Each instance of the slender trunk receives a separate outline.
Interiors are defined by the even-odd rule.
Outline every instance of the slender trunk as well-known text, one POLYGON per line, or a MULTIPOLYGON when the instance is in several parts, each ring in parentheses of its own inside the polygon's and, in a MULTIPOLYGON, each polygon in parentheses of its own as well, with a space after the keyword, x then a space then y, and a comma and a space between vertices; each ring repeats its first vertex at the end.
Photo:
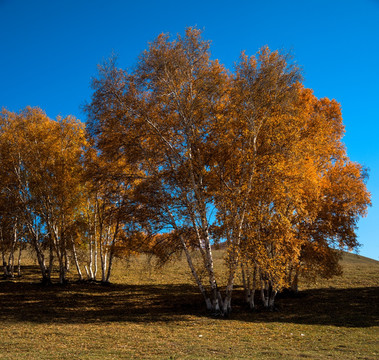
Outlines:
POLYGON ((66 283, 66 270, 67 272, 66 263, 66 251, 64 241, 64 239, 62 239, 62 235, 59 230, 57 226, 53 226, 51 227, 52 231, 53 241, 55 249, 56 254, 58 259, 59 267, 59 283, 62 284, 66 283))
POLYGON ((101 275, 102 279, 101 280, 103 283, 105 280, 105 264, 104 253, 102 241, 100 241, 99 244, 100 261, 101 269, 101 275))
POLYGON ((13 237, 11 245, 11 247, 8 260, 8 276, 13 277, 14 277, 14 255, 15 249, 17 242, 17 223, 16 223, 13 228, 13 237))
MULTIPOLYGON (((250 291, 250 287, 248 284, 248 280, 245 268, 245 265, 243 261, 241 263, 241 272, 243 285, 245 296, 245 301, 247 302, 249 301, 250 291)), ((246 264, 247 270, 248 272, 248 267, 246 264)))
POLYGON ((71 266, 70 257, 68 255, 67 250, 65 250, 65 265, 67 274, 69 271, 70 273, 70 264, 71 266))
MULTIPOLYGON (((249 305, 251 310, 255 309, 255 300, 254 300, 256 288, 257 288, 257 277, 258 267, 255 263, 253 266, 253 268, 254 268, 252 277, 251 286, 250 296, 249 301, 249 305)), ((249 277, 250 278, 250 274, 249 277)), ((248 280, 250 281, 250 279, 248 280)))
POLYGON ((67 274, 69 270, 69 261, 67 253, 67 245, 65 239, 60 238, 63 243, 61 244, 62 250, 61 248, 62 258, 62 263, 60 277, 61 280, 61 284, 63 284, 67 283, 67 274))
POLYGON ((48 273, 49 278, 51 278, 51 276, 53 269, 55 256, 54 255, 54 247, 52 242, 50 239, 49 254, 49 266, 47 271, 48 273))
POLYGON ((112 267, 114 255, 112 250, 111 249, 109 256, 108 266, 107 275, 105 281, 107 283, 111 282, 110 281, 110 279, 112 267))
POLYGON ((261 288, 261 298, 264 308, 268 308, 268 297, 266 297, 265 293, 265 289, 263 288, 261 288))
POLYGON ((88 254, 87 263, 84 267, 87 276, 87 280, 91 281, 94 280, 93 267, 93 239, 97 236, 96 231, 96 215, 97 207, 96 209, 96 204, 95 202, 95 207, 92 212, 90 203, 88 203, 87 211, 88 231, 88 254), (92 219, 92 215, 93 213, 93 217, 92 219))
POLYGON ((45 256, 41 248, 39 240, 39 234, 38 227, 34 227, 33 224, 33 220, 29 220, 27 224, 28 229, 31 237, 31 242, 34 249, 36 253, 38 264, 40 268, 42 277, 41 282, 45 285, 51 284, 51 275, 50 277, 51 272, 47 269, 45 261, 45 256))
POLYGON ((88 269, 87 266, 85 268, 87 273, 88 279, 89 280, 94 280, 93 267, 93 243, 92 239, 90 239, 89 250, 89 258, 88 269))
MULTIPOLYGON (((106 282, 107 272, 108 254, 107 251, 105 251, 104 254, 104 256, 102 268, 102 281, 105 282, 106 282)), ((109 268, 108 269, 109 271, 109 268)))
POLYGON ((235 262, 231 264, 230 268, 229 269, 229 273, 228 282, 226 288, 225 296, 223 304, 222 314, 223 316, 227 316, 231 311, 231 301, 234 282, 235 274, 237 270, 238 266, 238 259, 234 259, 235 262))
POLYGON ((87 266, 87 265, 84 266, 86 273, 88 281, 89 280, 91 279, 91 275, 87 266))
MULTIPOLYGON (((186 256, 186 259, 192 274, 199 289, 204 299, 206 306, 207 311, 212 311, 212 305, 211 301, 199 276, 198 275, 192 260, 191 255, 183 237, 180 233, 179 238, 183 249, 186 256)), ((169 213, 174 230, 178 230, 175 220, 170 210, 168 208, 167 211, 169 213)))
POLYGON ((3 249, 2 254, 3 270, 4 274, 4 278, 7 278, 9 276, 8 271, 8 266, 5 256, 5 252, 3 249))
POLYGON ((94 240, 94 268, 93 277, 95 281, 96 279, 98 267, 98 247, 97 238, 95 235, 94 240))
POLYGON ((186 244, 182 236, 180 236, 180 239, 186 256, 187 262, 190 268, 192 274, 198 286, 200 291, 204 298, 206 306, 207 311, 211 311, 213 310, 211 301, 204 287, 200 278, 197 273, 195 268, 190 254, 186 244))
POLYGON ((252 289, 250 292, 248 302, 250 309, 253 310, 255 309, 255 301, 254 296, 255 298, 255 289, 252 289))
POLYGON ((102 221, 100 217, 100 213, 98 194, 96 194, 94 215, 93 222, 93 242, 94 250, 93 248, 94 254, 93 252, 94 260, 93 258, 94 271, 91 267, 92 279, 96 281, 97 269, 97 248, 98 244, 97 239, 99 236, 99 242, 101 247, 101 240, 103 233, 102 225, 102 221), (99 221, 99 235, 97 232, 97 224, 99 221))
POLYGON ((67 272, 65 264, 64 259, 63 257, 59 257, 59 283, 61 284, 65 284, 67 282, 66 277, 66 272, 67 272))
POLYGON ((79 277, 79 281, 82 281, 83 279, 82 273, 80 267, 80 265, 78 259, 75 243, 73 239, 71 237, 72 246, 72 250, 74 261, 77 271, 79 277))
POLYGON ((277 291, 271 288, 269 300, 269 309, 273 310, 274 308, 274 303, 277 292, 277 291))
POLYGON ((246 203, 245 202, 242 208, 241 215, 238 221, 237 228, 233 227, 232 238, 229 242, 231 248, 229 252, 229 273, 228 282, 226 286, 226 291, 222 315, 224 316, 228 315, 231 311, 231 300, 235 276, 240 260, 239 261, 240 255, 239 250, 241 242, 242 236, 242 229, 244 224, 246 203))
POLYGON ((277 292, 277 290, 273 288, 271 280, 267 280, 263 281, 262 279, 261 294, 263 304, 266 309, 273 310, 274 308, 274 303, 277 292))
POLYGON ((96 280, 97 271, 97 267, 98 245, 97 241, 98 235, 99 237, 99 242, 101 242, 102 230, 102 228, 100 227, 99 231, 99 235, 97 233, 97 225, 98 215, 99 217, 99 225, 101 226, 102 222, 98 213, 99 211, 99 207, 97 195, 96 194, 96 199, 94 215, 93 228, 93 248, 94 246, 93 253, 93 258, 94 256, 93 262, 94 268, 93 270, 91 266, 91 270, 92 280, 96 280))
MULTIPOLYGON (((106 249, 104 249, 105 245, 104 246, 104 241, 102 237, 102 227, 100 224, 99 235, 99 247, 100 259, 102 282, 105 282, 106 276, 106 249)), ((105 243, 107 244, 109 235, 109 228, 108 226, 105 243)))
MULTIPOLYGON (((189 146, 189 173, 196 205, 198 214, 200 215, 200 219, 201 227, 200 225, 201 232, 197 231, 198 236, 201 234, 199 238, 200 248, 204 247, 204 256, 203 258, 205 267, 208 273, 208 277, 211 289, 211 295, 212 311, 216 313, 222 312, 223 306, 223 300, 218 288, 215 276, 212 252, 211 247, 208 227, 208 223, 204 198, 204 190, 203 179, 201 175, 195 181, 195 169, 193 163, 193 155, 191 146, 189 146)), ((195 217, 193 213, 191 217, 192 219, 194 228, 198 228, 195 220, 194 222, 195 217)), ((191 205, 188 210, 195 213, 195 210, 191 205)))
POLYGON ((261 298, 264 308, 268 309, 269 307, 269 288, 268 281, 261 280, 261 298))
POLYGON ((245 291, 245 300, 252 311, 255 307, 255 301, 254 296, 255 298, 256 282, 256 275, 257 269, 256 265, 253 265, 253 273, 251 276, 251 270, 248 264, 246 262, 245 266, 242 262, 241 264, 243 281, 243 283, 245 291))
MULTIPOLYGON (((6 263, 5 252, 5 247, 2 247, 2 252, 1 250, 2 255, 3 273, 4 278, 7 278, 8 274, 7 261, 6 263)), ((3 234, 2 228, 0 226, 0 243, 4 243, 3 234)), ((3 246, 5 246, 4 244, 3 246)))
POLYGON ((293 279, 291 285, 291 290, 295 292, 296 293, 298 293, 298 289, 299 273, 299 267, 297 267, 295 272, 295 276, 294 274, 293 279))
POLYGON ((60 249, 60 251, 57 251, 57 255, 59 264, 59 282, 60 284, 64 284, 67 282, 66 279, 67 268, 66 267, 66 256, 65 251, 64 249, 60 249))
MULTIPOLYGON (((204 234, 203 238, 205 246, 205 253, 204 264, 207 271, 211 290, 212 311, 216 313, 222 312, 223 308, 223 301, 220 292, 219 292, 215 276, 214 270, 213 257, 209 237, 208 228, 203 229, 204 234)), ((207 220, 203 219, 202 218, 202 222, 207 220)))
POLYGON ((14 276, 14 248, 13 245, 9 256, 8 267, 8 273, 11 278, 15 277, 14 276))
POLYGON ((45 284, 50 284, 51 282, 50 271, 47 271, 44 255, 39 245, 37 235, 36 235, 33 230, 32 237, 32 245, 36 253, 38 263, 41 271, 42 279, 42 283, 45 284))
MULTIPOLYGON (((106 284, 110 281, 110 277, 111 273, 113 260, 114 256, 115 245, 119 230, 120 222, 118 218, 117 219, 116 224, 114 230, 110 246, 109 257, 107 274, 105 280, 106 284)), ((107 261, 106 256, 107 258, 107 253, 105 253, 105 257, 104 261, 105 265, 105 269, 103 270, 106 270, 107 265, 107 261)), ((107 236, 107 240, 110 235, 111 229, 112 228, 108 227, 107 236)))
POLYGON ((15 166, 14 170, 16 177, 17 175, 19 200, 20 200, 23 206, 26 223, 27 228, 31 238, 31 243, 36 253, 38 264, 40 268, 42 277, 42 284, 48 284, 52 281, 46 271, 46 266, 45 262, 44 255, 40 247, 39 242, 38 222, 35 215, 33 213, 29 208, 29 198, 25 190, 27 186, 26 185, 21 176, 22 172, 21 170, 22 166, 21 155, 19 154, 19 163, 15 166))
POLYGON ((17 265, 17 269, 18 277, 22 276, 21 275, 21 262, 22 248, 21 244, 20 244, 18 256, 17 265))

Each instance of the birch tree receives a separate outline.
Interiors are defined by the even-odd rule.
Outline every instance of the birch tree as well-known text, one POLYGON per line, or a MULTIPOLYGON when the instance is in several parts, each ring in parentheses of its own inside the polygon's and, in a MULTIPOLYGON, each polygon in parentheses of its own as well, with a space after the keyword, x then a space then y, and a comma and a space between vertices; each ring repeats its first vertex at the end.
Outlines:
POLYGON ((47 236, 45 229, 42 225, 41 215, 36 208, 32 188, 34 184, 28 163, 28 161, 39 154, 33 154, 33 146, 35 146, 44 140, 40 130, 49 123, 46 116, 40 109, 33 109, 28 107, 19 113, 15 113, 3 110, 1 114, 1 168, 2 176, 8 180, 3 184, 3 188, 8 194, 12 194, 17 211, 22 215, 22 219, 27 231, 27 238, 31 245, 36 255, 41 272, 43 283, 49 283, 51 274, 53 254, 52 249, 50 249, 50 264, 47 264, 44 251, 47 241, 47 236))
MULTIPOLYGON (((286 157, 285 139, 290 139, 294 109, 293 105, 297 95, 296 84, 301 78, 298 68, 290 63, 287 55, 282 55, 277 52, 272 52, 265 46, 256 56, 249 57, 243 53, 232 77, 230 95, 227 114, 216 124, 218 128, 217 147, 213 150, 219 154, 215 168, 214 174, 218 179, 215 190, 216 195, 215 202, 218 211, 217 215, 221 231, 220 235, 227 241, 227 261, 229 269, 229 275, 226 288, 226 297, 224 303, 224 313, 230 312, 231 304, 231 297, 235 275, 245 254, 241 258, 241 248, 247 251, 249 247, 244 244, 252 235, 252 224, 257 222, 258 213, 254 209, 262 204, 268 193, 269 184, 278 180, 273 171, 264 181, 264 174, 275 168, 277 156, 286 157)), ((274 204, 273 192, 269 198, 269 203, 274 204)), ((255 258, 259 260, 262 255, 255 251, 255 258)), ((253 271, 257 271, 257 264, 252 263, 253 271)))
POLYGON ((234 279, 238 269, 242 268, 247 300, 254 307, 254 291, 260 289, 264 307, 273 307, 276 293, 289 284, 289 273, 307 258, 305 249, 310 249, 317 240, 311 233, 317 231, 329 250, 336 242, 344 246, 355 246, 353 229, 359 216, 363 216, 370 199, 364 184, 362 168, 349 162, 341 140, 343 127, 337 102, 326 99, 316 100, 309 90, 302 88, 300 71, 287 56, 264 47, 253 57, 242 54, 234 73, 229 72, 216 60, 210 60, 209 42, 203 40, 199 29, 187 28, 185 35, 172 40, 163 33, 142 53, 134 70, 130 72, 117 68, 114 59, 99 68, 99 74, 93 83, 94 94, 87 108, 89 131, 95 142, 95 148, 108 164, 121 161, 126 172, 117 180, 132 184, 127 203, 133 204, 132 221, 158 244, 167 244, 161 253, 163 259, 176 252, 184 252, 189 268, 204 298, 208 311, 226 316, 230 312, 234 279), (226 241, 226 259, 229 270, 225 292, 220 291, 220 279, 214 270, 212 244, 217 241, 226 241), (351 178, 351 187, 359 190, 359 198, 347 188, 339 194, 328 179, 337 171, 343 177, 351 178), (193 250, 201 255, 202 265, 200 270, 194 265, 193 250), (349 199, 346 209, 333 203, 337 199, 349 199), (329 229, 332 222, 334 230, 322 233, 324 226, 329 229), (207 275, 205 283, 199 273, 207 275))
MULTIPOLYGON (((114 257, 118 255, 118 250, 127 245, 126 238, 134 233, 134 223, 130 221, 130 211, 125 204, 129 199, 127 193, 129 186, 125 188, 123 183, 118 183, 117 187, 115 180, 105 183, 103 178, 99 183, 99 177, 95 181, 96 176, 92 174, 93 177, 88 200, 90 208, 86 212, 86 220, 89 255, 89 261, 86 267, 87 276, 89 280, 96 280, 97 265, 98 257, 101 274, 101 282, 106 283, 110 281, 111 274, 114 257), (111 182, 113 186, 108 186, 111 182)), ((123 251, 125 259, 127 256, 127 251, 123 251)), ((106 175, 109 175, 108 168, 106 175)))
POLYGON ((210 179, 208 175, 212 154, 206 144, 210 131, 211 121, 221 110, 227 76, 223 67, 216 61, 211 61, 209 57, 209 44, 200 38, 200 32, 195 29, 188 29, 185 36, 172 41, 165 35, 159 36, 141 56, 136 71, 130 75, 113 67, 102 73, 103 78, 95 83, 95 92, 90 110, 92 124, 105 134, 109 134, 111 130, 118 129, 120 134, 124 134, 132 128, 135 132, 133 142, 128 142, 123 149, 124 141, 112 136, 107 142, 101 143, 105 152, 112 143, 119 153, 140 154, 133 160, 140 159, 145 177, 145 189, 154 190, 149 196, 156 205, 145 204, 146 208, 155 210, 156 225, 166 231, 174 231, 181 248, 184 252, 192 273, 204 297, 209 310, 220 312, 222 301, 214 271, 209 220, 212 197, 208 189, 210 179), (189 227, 196 236, 198 249, 202 255, 204 268, 207 274, 210 291, 209 295, 195 270, 185 235, 189 227))
POLYGON ((297 291, 299 273, 308 278, 324 277, 329 278, 342 272, 338 262, 341 256, 341 250, 353 250, 359 246, 356 235, 357 223, 360 217, 366 216, 367 208, 371 205, 370 194, 366 187, 366 183, 368 175, 366 169, 359 164, 351 161, 346 154, 346 149, 342 141, 345 130, 343 124, 340 106, 335 100, 323 99, 317 99, 309 89, 300 88, 299 106, 302 110, 301 116, 305 121, 302 130, 303 147, 305 151, 303 157, 308 163, 312 162, 313 172, 308 177, 317 178, 317 183, 312 194, 308 191, 305 197, 308 202, 304 207, 308 215, 307 220, 292 222, 296 228, 297 236, 301 241, 301 249, 298 260, 291 268, 290 284, 293 290, 297 291))
POLYGON ((84 126, 73 117, 69 117, 55 121, 51 120, 40 109, 29 107, 19 113, 15 113, 4 111, 2 117, 1 149, 2 153, 2 169, 9 181, 6 190, 12 193, 18 208, 22 222, 27 231, 27 238, 35 251, 41 271, 43 283, 51 282, 51 273, 56 257, 59 264, 60 282, 65 282, 68 263, 68 245, 66 231, 73 223, 77 207, 80 201, 81 187, 81 159, 85 139, 84 134, 84 126), (48 265, 46 261, 45 249, 48 249, 48 265))

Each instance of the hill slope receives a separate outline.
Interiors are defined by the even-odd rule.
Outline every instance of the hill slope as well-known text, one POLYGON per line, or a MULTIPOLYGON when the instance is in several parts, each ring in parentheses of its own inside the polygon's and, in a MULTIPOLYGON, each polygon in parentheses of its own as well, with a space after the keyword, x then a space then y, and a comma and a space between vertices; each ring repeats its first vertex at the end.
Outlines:
MULTIPOLYGON (((341 278, 321 281, 315 284, 302 284, 298 297, 282 297, 278 299, 279 312, 251 312, 243 306, 242 291, 237 285, 233 306, 235 310, 228 319, 219 319, 206 316, 201 297, 189 277, 187 267, 183 260, 171 263, 159 271, 148 266, 146 257, 133 258, 127 263, 119 261, 116 266, 112 285, 105 286, 95 283, 72 283, 65 286, 56 285, 43 287, 37 283, 38 273, 35 265, 29 265, 24 269, 25 277, 12 281, 0 281, 0 359, 7 359, 134 359, 277 359, 300 358, 325 359, 329 358, 358 359, 378 359, 379 347, 377 340, 379 333, 379 262, 347 253, 343 260, 344 274, 341 278)), ((215 250, 216 266, 223 269, 223 250, 215 250)))

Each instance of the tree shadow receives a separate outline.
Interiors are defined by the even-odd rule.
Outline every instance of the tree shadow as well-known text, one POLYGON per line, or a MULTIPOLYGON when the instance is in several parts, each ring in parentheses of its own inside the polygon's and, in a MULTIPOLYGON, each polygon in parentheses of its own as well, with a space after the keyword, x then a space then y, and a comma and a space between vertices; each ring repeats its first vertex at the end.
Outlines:
MULTIPOLYGON (((345 289, 325 288, 302 291, 297 294, 279 294, 277 301, 277 311, 271 312, 260 309, 247 317, 241 312, 235 314, 234 319, 255 322, 267 322, 290 323, 313 325, 330 325, 340 327, 364 327, 379 326, 379 287, 364 287, 360 288, 349 288, 345 289)), ((244 308, 241 298, 237 300, 236 307, 244 308)))
MULTIPOLYGON (((106 286, 99 283, 71 283, 64 285, 43 286, 38 283, 33 283, 23 279, 12 281, 0 281, 0 322, 71 323, 120 322, 165 322, 185 320, 192 316, 202 317, 207 315, 203 301, 195 286, 189 284, 135 285, 111 284, 106 286)), ((267 322, 341 326, 346 327, 367 327, 379 325, 379 287, 343 289, 323 288, 300 292, 297 296, 279 295, 277 301, 279 311, 267 312, 259 309, 253 312, 247 309, 243 301, 242 289, 236 289, 233 300, 233 311, 227 320, 246 322, 267 322)))
MULTIPOLYGON (((0 322, 22 322, 26 321, 40 323, 83 323, 106 322, 142 322, 173 321, 182 319, 184 315, 193 314, 201 316, 203 308, 201 300, 194 287, 186 284, 180 285, 125 285, 113 284, 105 285, 93 282, 71 283, 63 285, 57 284, 46 286, 36 283, 4 281, 0 283, 0 322)), ((202 315, 206 315, 204 310, 202 315)))

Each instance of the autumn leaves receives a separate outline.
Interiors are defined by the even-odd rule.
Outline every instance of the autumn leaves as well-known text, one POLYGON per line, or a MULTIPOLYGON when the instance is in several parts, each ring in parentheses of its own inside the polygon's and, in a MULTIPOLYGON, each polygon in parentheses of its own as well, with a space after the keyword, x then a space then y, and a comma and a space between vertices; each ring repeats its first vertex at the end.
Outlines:
POLYGON ((284 287, 295 286, 299 272, 317 267, 322 274, 337 272, 336 254, 331 247, 357 246, 354 230, 358 216, 363 216, 370 199, 364 184, 364 172, 360 166, 349 161, 341 140, 344 131, 339 106, 336 102, 325 99, 318 100, 310 90, 302 88, 299 71, 286 56, 264 48, 253 58, 243 53, 232 74, 218 62, 210 59, 209 46, 197 29, 187 29, 185 36, 172 40, 166 35, 159 36, 141 56, 135 71, 128 73, 116 68, 115 63, 104 64, 94 85, 94 95, 88 110, 90 127, 101 157, 111 163, 114 156, 122 158, 132 167, 137 165, 142 175, 139 186, 147 191, 140 204, 149 214, 143 227, 149 233, 170 231, 165 249, 172 247, 172 251, 183 250, 186 254, 188 263, 210 310, 226 314, 230 311, 233 282, 241 265, 246 279, 251 279, 247 294, 259 288, 267 306, 272 306, 275 293, 284 287), (215 241, 226 241, 229 272, 227 279, 220 279, 214 271, 211 244, 215 241), (196 269, 191 258, 193 248, 202 254, 203 270, 196 269), (341 192, 330 179, 337 175, 347 186, 341 192), (227 290, 221 295, 218 284, 220 280, 227 290))
MULTIPOLYGON (((81 125, 73 120, 62 122, 72 125, 58 130, 73 138, 64 146, 64 137, 55 140, 62 145, 53 144, 45 154, 47 159, 57 157, 56 166, 39 180, 49 196, 42 199, 37 223, 45 225, 59 263, 68 243, 60 243, 63 229, 69 229, 76 216, 83 216, 83 207, 75 205, 75 193, 83 191, 83 186, 89 182, 92 196, 92 233, 86 235, 96 250, 103 242, 107 230, 112 240, 102 251, 116 248, 116 244, 125 243, 125 248, 144 249, 166 260, 174 252, 184 252, 190 269, 210 311, 226 315, 230 312, 233 286, 237 273, 242 271, 247 301, 254 308, 254 291, 260 290, 264 306, 273 307, 276 292, 286 287, 296 287, 299 273, 329 275, 338 272, 336 248, 357 247, 354 231, 358 217, 364 215, 371 200, 364 184, 365 174, 360 165, 350 162, 341 141, 344 129, 338 103, 325 99, 320 100, 302 86, 299 70, 286 56, 263 47, 253 58, 242 54, 232 73, 210 58, 209 43, 202 39, 200 31, 189 27, 184 35, 172 40, 166 35, 159 36, 140 57, 136 67, 131 73, 118 68, 113 59, 100 67, 98 76, 93 83, 93 97, 86 109, 88 117, 86 142, 81 125), (227 278, 221 278, 213 266, 212 245, 216 242, 226 242, 227 278), (100 236, 101 203, 109 210, 100 236), (201 254, 201 266, 194 264, 193 254, 201 254), (79 181, 79 173, 87 173, 86 182, 79 181), (72 152, 65 152, 66 146, 72 147, 72 152), (58 180, 63 186, 54 186, 58 180)), ((40 148, 35 148, 39 164, 32 165, 46 171, 40 148)), ((3 122, 9 118, 16 115, 3 113, 3 122)), ((7 133, 3 125, 2 136, 7 133)))
POLYGON ((4 110, 1 114, 0 148, 1 164, 0 172, 1 182, 1 242, 3 257, 6 251, 12 252, 15 246, 22 247, 27 242, 31 244, 36 254, 44 282, 49 282, 53 264, 56 258, 59 265, 61 282, 65 281, 68 260, 67 255, 73 240, 73 228, 78 216, 77 212, 81 201, 83 173, 81 160, 86 142, 84 125, 74 118, 69 117, 55 121, 48 118, 39 108, 27 108, 19 113, 13 113, 4 110), (50 248, 50 262, 46 263, 45 254, 46 248, 50 248), (17 236, 12 241, 11 232, 17 232, 17 236))

